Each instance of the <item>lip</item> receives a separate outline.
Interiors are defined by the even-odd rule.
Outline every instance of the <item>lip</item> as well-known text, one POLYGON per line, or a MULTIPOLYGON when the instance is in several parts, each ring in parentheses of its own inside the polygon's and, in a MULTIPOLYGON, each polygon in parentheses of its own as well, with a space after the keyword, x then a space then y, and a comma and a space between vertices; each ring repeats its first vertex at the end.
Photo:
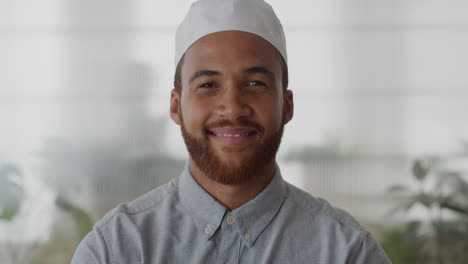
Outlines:
POLYGON ((221 127, 219 128, 215 128, 208 130, 208 135, 216 140, 229 145, 240 145, 250 143, 255 137, 258 131, 254 128, 236 127, 221 127))

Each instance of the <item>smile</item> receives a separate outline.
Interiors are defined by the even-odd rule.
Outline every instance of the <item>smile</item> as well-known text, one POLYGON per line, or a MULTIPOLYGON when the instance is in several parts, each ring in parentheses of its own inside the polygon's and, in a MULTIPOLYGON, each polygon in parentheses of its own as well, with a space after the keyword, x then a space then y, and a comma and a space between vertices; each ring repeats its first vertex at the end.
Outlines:
POLYGON ((239 145, 251 143, 255 138, 256 133, 257 135, 257 130, 250 128, 229 128, 223 127, 221 128, 215 128, 208 131, 208 135, 212 136, 215 140, 220 142, 224 144, 233 145, 239 145))
POLYGON ((249 136, 249 133, 244 133, 240 134, 215 134, 215 136, 232 137, 238 137, 245 136, 249 136))

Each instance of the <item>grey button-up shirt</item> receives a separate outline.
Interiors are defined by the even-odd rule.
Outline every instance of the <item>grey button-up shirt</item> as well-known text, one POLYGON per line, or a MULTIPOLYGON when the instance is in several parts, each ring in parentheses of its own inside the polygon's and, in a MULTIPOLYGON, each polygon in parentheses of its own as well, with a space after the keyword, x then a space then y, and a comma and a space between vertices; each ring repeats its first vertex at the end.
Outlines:
POLYGON ((348 214, 332 207, 324 200, 316 198, 282 180, 279 167, 268 186, 255 198, 237 209, 230 211, 209 194, 194 180, 187 166, 181 176, 130 203, 121 205, 109 212, 104 218, 97 222, 93 229, 83 240, 76 251, 72 261, 73 264, 114 263, 251 263, 311 263, 318 264, 341 263, 390 263, 384 252, 368 231, 364 229, 348 214))

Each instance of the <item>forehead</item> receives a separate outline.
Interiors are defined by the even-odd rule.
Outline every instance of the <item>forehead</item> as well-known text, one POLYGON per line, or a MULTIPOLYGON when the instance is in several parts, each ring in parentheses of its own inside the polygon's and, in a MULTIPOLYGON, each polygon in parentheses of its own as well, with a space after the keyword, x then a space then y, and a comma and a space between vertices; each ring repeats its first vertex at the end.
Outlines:
POLYGON ((277 71, 279 73, 281 70, 280 60, 281 62, 281 56, 277 50, 267 41, 257 35, 250 33, 238 31, 224 31, 207 35, 196 41, 185 53, 183 61, 182 74, 205 69, 211 69, 220 71, 241 70, 249 67, 258 66, 267 67, 273 72, 277 71))

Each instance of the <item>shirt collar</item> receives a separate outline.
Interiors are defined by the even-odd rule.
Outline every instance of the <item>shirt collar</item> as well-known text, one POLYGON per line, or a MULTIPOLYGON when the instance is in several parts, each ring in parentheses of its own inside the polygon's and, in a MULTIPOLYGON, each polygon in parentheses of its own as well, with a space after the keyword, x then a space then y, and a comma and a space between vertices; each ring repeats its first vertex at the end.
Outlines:
MULTIPOLYGON (((272 179, 265 189, 252 200, 231 212, 230 215, 234 216, 236 220, 234 226, 247 246, 251 247, 264 229, 268 225, 279 210, 286 196, 286 185, 282 178, 278 165, 276 165, 275 173, 272 179)), ((181 202, 193 217, 196 226, 198 230, 205 239, 210 239, 219 228, 223 219, 226 214, 227 208, 220 203, 200 186, 193 178, 187 164, 180 177, 178 185, 178 191, 181 202)))
POLYGON ((272 179, 265 189, 252 200, 231 212, 231 213, 236 219, 234 225, 238 230, 243 240, 248 247, 252 247, 256 240, 278 212, 286 196, 286 185, 282 178, 278 165, 276 165, 275 173, 272 179))
POLYGON ((178 185, 178 191, 181 203, 189 212, 193 218, 196 226, 203 238, 208 239, 212 237, 212 236, 220 226, 222 220, 227 208, 220 203, 200 186, 193 178, 191 174, 187 163, 184 170, 181 175, 178 185))

